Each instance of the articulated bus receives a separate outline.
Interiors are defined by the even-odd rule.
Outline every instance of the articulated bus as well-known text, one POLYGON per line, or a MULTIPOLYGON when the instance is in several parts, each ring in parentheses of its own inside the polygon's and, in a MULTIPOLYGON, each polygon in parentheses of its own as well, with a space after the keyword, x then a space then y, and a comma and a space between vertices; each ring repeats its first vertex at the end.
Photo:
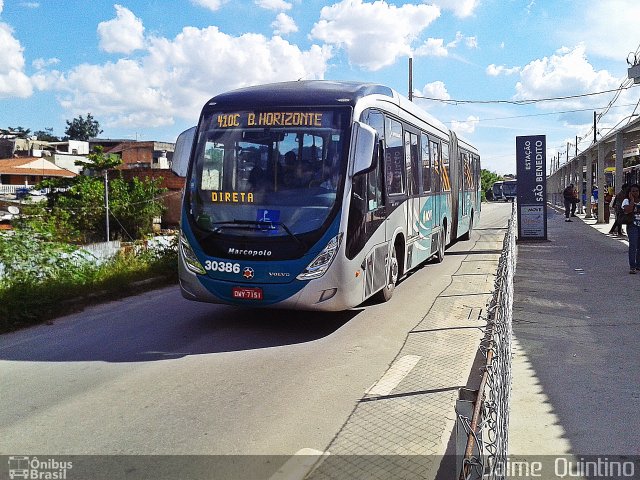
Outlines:
POLYGON ((480 158, 477 150, 407 99, 388 87, 364 83, 321 81, 298 81, 244 88, 215 96, 203 108, 197 128, 185 132, 177 142, 173 165, 180 169, 178 156, 189 157, 181 222, 179 275, 182 294, 186 299, 226 304, 312 310, 339 311, 359 305, 372 296, 387 302, 401 276, 432 257, 442 262, 446 245, 460 238, 468 239, 480 213, 480 158))

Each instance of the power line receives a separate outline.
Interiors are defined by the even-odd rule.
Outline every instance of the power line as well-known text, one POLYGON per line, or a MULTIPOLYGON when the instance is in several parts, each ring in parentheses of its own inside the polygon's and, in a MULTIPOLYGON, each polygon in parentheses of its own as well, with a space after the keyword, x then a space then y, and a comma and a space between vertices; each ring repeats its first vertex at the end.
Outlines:
POLYGON ((528 105, 545 102, 565 100, 588 97, 614 92, 618 92, 634 87, 635 85, 622 86, 615 89, 611 89, 598 92, 594 92, 582 94, 565 96, 554 97, 535 99, 511 100, 471 100, 449 99, 445 99, 433 97, 427 97, 415 94, 413 96, 421 99, 435 101, 447 104, 455 105, 470 104, 501 104, 524 105, 528 105))
MULTIPOLYGON (((554 115, 558 114, 573 113, 588 111, 593 111, 595 108, 585 108, 583 109, 578 109, 558 111, 548 112, 542 113, 513 116, 500 117, 481 119, 474 119, 474 122, 490 121, 512 119, 533 117, 554 115)), ((633 106, 635 105, 636 107, 640 104, 640 100, 637 104, 629 104, 614 106, 610 108, 619 108, 633 106)), ((460 123, 464 123, 469 120, 451 120, 444 123, 450 124, 456 122, 460 123)), ((605 107, 596 107, 595 110, 607 108, 605 107)))

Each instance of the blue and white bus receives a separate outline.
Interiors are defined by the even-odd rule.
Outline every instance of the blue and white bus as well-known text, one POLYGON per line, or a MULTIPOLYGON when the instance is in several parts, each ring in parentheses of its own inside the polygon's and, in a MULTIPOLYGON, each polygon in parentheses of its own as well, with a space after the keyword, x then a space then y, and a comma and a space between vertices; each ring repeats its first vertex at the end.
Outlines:
POLYGON ((226 304, 312 310, 338 311, 357 306, 374 295, 384 301, 389 300, 400 277, 432 257, 442 262, 446 245, 460 238, 467 239, 480 214, 480 158, 477 150, 413 103, 390 88, 376 84, 326 81, 300 81, 249 87, 217 95, 204 105, 197 128, 184 132, 175 148, 174 167, 179 170, 180 156, 188 159, 181 225, 179 278, 183 297, 193 300, 226 304))

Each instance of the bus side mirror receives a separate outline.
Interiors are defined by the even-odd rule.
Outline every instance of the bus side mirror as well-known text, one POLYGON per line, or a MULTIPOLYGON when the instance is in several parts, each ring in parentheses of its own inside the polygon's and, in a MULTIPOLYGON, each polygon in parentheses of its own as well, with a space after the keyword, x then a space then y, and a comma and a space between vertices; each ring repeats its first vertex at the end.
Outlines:
POLYGON ((376 131, 370 126, 360 122, 355 122, 353 134, 354 150, 354 164, 353 175, 370 172, 375 169, 377 162, 377 155, 373 154, 378 152, 375 148, 377 135, 376 131))
POLYGON ((177 139, 175 145, 171 169, 175 174, 181 177, 186 177, 188 169, 191 152, 195 135, 196 127, 194 126, 182 132, 177 139))

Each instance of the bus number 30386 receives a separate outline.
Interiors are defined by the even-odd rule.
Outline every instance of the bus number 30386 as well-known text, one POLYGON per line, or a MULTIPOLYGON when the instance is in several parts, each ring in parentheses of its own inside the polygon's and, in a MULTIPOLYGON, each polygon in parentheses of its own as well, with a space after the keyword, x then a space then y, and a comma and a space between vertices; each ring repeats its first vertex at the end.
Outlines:
POLYGON ((216 261, 206 260, 204 266, 206 270, 216 271, 230 273, 240 273, 240 264, 238 263, 225 262, 221 261, 216 261))

